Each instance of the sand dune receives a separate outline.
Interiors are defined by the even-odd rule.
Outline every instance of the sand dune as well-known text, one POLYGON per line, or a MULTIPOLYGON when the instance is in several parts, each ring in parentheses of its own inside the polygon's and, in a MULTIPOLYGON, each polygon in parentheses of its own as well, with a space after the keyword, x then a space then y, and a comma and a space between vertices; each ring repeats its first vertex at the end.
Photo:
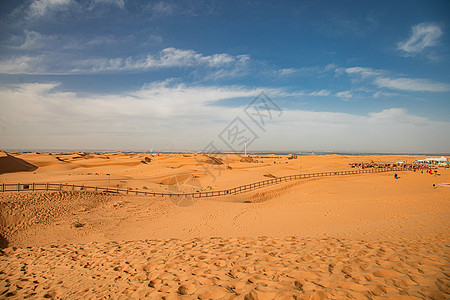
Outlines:
MULTIPOLYGON (((437 174, 422 172, 401 172, 397 181, 391 173, 384 173, 308 179, 266 187, 248 193, 210 199, 186 199, 100 194, 83 192, 15 193, 0 193, 0 246, 5 248, 0 253, 0 298, 111 298, 191 299, 449 299, 449 265, 450 188, 435 183, 450 182, 450 169, 439 169, 437 174)), ((270 156, 247 161, 236 155, 220 156, 221 164, 212 164, 205 156, 195 155, 102 154, 73 153, 69 154, 28 153, 14 155, 39 167, 36 171, 0 174, 0 182, 62 182, 168 191, 195 189, 206 190, 228 188, 274 177, 310 172, 350 170, 349 162, 412 160, 418 157, 400 156, 307 156, 292 160, 270 156)))
POLYGON ((22 159, 14 157, 15 156, 10 155, 3 151, 0 151, 0 174, 10 173, 21 172, 29 172, 33 171, 37 169, 37 166, 33 165, 26 161, 22 159))
POLYGON ((17 158, 22 159, 40 168, 35 172, 29 173, 20 173, 0 175, 0 182, 30 182, 43 183, 47 182, 66 183, 81 183, 100 186, 121 187, 135 189, 147 188, 156 191, 167 190, 167 186, 160 183, 164 180, 169 183, 171 177, 187 174, 198 176, 202 183, 203 188, 223 189, 267 179, 264 175, 271 174, 276 177, 313 172, 350 170, 349 162, 389 161, 394 162, 398 159, 410 161, 421 157, 395 156, 357 156, 353 157, 332 155, 316 156, 300 156, 296 159, 288 159, 288 155, 278 158, 269 155, 264 158, 251 159, 243 160, 242 156, 236 155, 220 155, 216 158, 223 164, 211 164, 211 159, 202 155, 192 154, 188 156, 181 154, 167 154, 163 155, 111 153, 105 154, 95 154, 71 153, 65 154, 32 153, 16 154, 17 158), (146 164, 142 163, 146 157, 150 159, 146 164))

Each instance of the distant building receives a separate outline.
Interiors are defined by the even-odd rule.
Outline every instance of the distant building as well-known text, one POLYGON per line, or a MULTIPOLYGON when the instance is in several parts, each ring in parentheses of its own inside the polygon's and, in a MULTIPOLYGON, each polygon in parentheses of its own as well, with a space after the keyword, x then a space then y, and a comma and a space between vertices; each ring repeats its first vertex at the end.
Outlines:
POLYGON ((446 157, 443 156, 439 158, 427 158, 419 160, 416 160, 417 163, 428 164, 439 165, 444 166, 448 164, 448 161, 446 157))

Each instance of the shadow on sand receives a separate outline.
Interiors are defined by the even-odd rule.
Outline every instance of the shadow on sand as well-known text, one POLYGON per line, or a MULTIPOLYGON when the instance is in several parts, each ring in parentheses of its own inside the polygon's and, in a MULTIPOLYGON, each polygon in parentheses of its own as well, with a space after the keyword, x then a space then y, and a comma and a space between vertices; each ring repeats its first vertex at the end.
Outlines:
POLYGON ((0 234, 0 249, 3 249, 8 247, 8 242, 4 236, 0 234))

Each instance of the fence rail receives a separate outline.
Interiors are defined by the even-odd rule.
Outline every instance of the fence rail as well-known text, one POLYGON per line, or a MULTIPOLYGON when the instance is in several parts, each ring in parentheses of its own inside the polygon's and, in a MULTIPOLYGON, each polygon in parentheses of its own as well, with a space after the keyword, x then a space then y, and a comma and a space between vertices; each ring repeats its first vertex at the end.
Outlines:
POLYGON ((351 175, 371 173, 377 173, 397 171, 405 171, 409 169, 405 167, 390 167, 388 168, 379 168, 356 170, 346 171, 324 172, 294 175, 290 175, 262 181, 240 186, 225 190, 187 193, 167 193, 125 189, 106 187, 102 187, 82 185, 55 183, 26 183, 0 184, 0 192, 18 192, 51 191, 63 191, 78 190, 99 192, 120 194, 143 195, 159 197, 165 197, 163 196, 174 197, 187 196, 195 198, 205 198, 237 194, 252 191, 264 187, 294 180, 306 179, 320 177, 351 175))

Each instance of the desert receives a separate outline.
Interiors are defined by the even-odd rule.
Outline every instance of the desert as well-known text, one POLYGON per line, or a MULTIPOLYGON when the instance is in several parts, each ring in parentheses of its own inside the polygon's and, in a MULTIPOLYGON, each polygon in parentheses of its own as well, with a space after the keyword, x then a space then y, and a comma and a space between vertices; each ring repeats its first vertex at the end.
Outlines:
MULTIPOLYGON (((2 249, 0 260, 2 283, 0 293, 1 298, 67 298, 234 299, 444 299, 449 297, 449 252, 450 188, 438 184, 450 181, 449 168, 433 168, 433 172, 418 168, 413 170, 311 178, 284 182, 243 193, 216 197, 192 198, 180 205, 179 197, 162 197, 77 190, 4 192, 0 194, 2 249)), ((63 183, 170 193, 219 190, 277 177, 318 172, 355 170, 351 163, 384 164, 400 161, 411 163, 424 157, 406 156, 298 155, 205 155, 197 153, 5 153, 3 157, 14 157, 0 177, 0 183, 63 183), (13 166, 19 166, 18 172, 11 172, 13 166)))
POLYGON ((450 299, 450 1, 263 0, 4 0, 0 2, 0 299, 216 299, 220 300, 315 299, 450 299))

